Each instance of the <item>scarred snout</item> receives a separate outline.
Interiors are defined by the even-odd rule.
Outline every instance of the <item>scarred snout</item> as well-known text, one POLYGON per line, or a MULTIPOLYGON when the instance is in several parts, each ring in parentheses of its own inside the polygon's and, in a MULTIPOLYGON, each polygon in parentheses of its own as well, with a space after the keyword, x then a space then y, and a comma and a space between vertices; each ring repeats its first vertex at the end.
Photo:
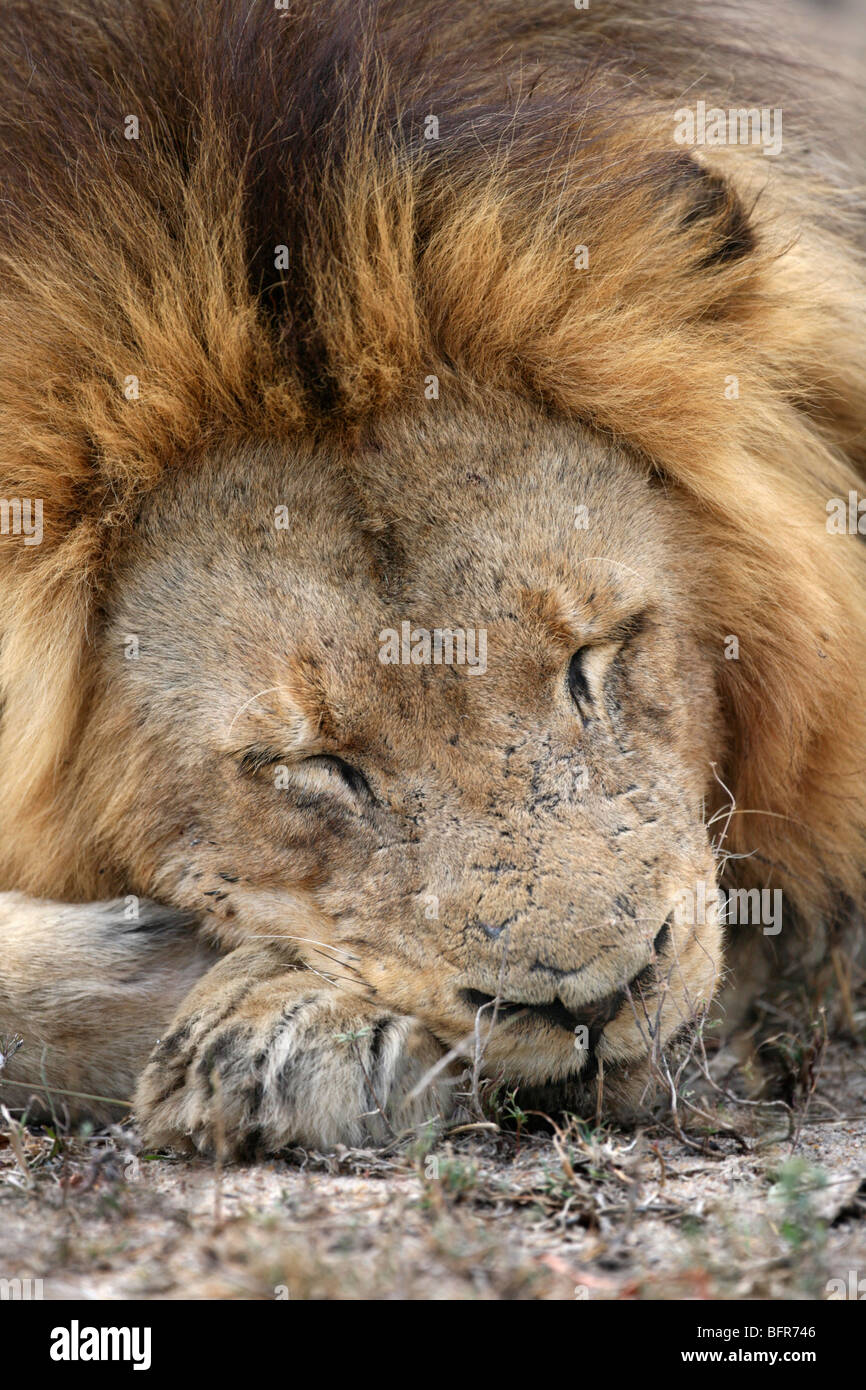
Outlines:
POLYGON ((499 1065, 511 1078, 540 1083, 560 1080, 592 1069, 599 1063, 615 1067, 645 1056, 699 1016, 715 992, 721 970, 720 928, 715 918, 697 926, 681 926, 672 911, 650 942, 599 950, 584 966, 561 971, 549 965, 526 974, 503 971, 501 986, 483 989, 468 980, 458 989, 469 1032, 479 1023, 488 1064, 499 1065))
POLYGON ((696 1018, 715 992, 721 968, 721 932, 717 916, 713 856, 703 825, 679 825, 675 850, 671 846, 670 824, 655 818, 617 837, 600 813, 595 822, 571 808, 567 826, 554 817, 535 821, 522 839, 515 829, 506 852, 491 836, 486 864, 483 834, 475 833, 471 908, 460 889, 441 900, 448 960, 458 967, 451 978, 450 1035, 478 1033, 485 1041, 485 1062, 515 1079, 539 1083, 578 1075, 600 1064, 613 1068, 644 1056, 696 1018), (709 904, 703 916, 688 922, 676 908, 684 891, 709 904))
POLYGON ((572 971, 541 970, 526 997, 491 995, 472 987, 462 991, 467 1004, 474 1010, 490 1011, 490 1023, 526 1020, 533 1025, 564 1029, 578 1037, 580 1048, 593 1055, 606 1027, 633 995, 643 999, 645 991, 658 983, 658 966, 668 941, 673 918, 672 913, 653 940, 648 962, 629 979, 609 993, 579 1002, 581 990, 579 977, 590 969, 591 963, 572 971), (556 994, 540 1003, 535 998, 544 976, 553 981, 556 994))

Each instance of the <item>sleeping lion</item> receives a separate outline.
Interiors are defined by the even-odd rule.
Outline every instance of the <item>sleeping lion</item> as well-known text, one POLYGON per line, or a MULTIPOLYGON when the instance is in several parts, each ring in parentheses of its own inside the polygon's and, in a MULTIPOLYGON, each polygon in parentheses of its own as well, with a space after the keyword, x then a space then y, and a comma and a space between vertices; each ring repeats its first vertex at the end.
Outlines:
POLYGON ((714 5, 480 0, 431 12, 422 0, 48 0, 7 0, 0 16, 0 1071, 0 1100, 18 1110, 119 1117, 131 1097, 146 1143, 242 1153, 375 1143, 453 1111, 465 1071, 617 1120, 640 1114, 669 1075, 668 1050, 711 1013, 732 1029, 773 982, 805 982, 817 998, 849 1000, 866 870, 866 483, 866 345, 858 188, 843 82, 773 49, 747 7, 726 34, 714 5))

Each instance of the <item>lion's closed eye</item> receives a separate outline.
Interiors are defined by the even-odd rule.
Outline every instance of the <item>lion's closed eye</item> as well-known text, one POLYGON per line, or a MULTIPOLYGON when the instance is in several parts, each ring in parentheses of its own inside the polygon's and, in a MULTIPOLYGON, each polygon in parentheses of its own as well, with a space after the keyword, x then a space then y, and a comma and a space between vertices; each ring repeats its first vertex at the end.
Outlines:
POLYGON ((355 795, 373 800, 373 792, 364 774, 339 756, 324 754, 304 759, 300 767, 314 773, 322 773, 330 779, 336 778, 355 795))
POLYGON ((570 695, 578 708, 592 704, 592 696, 586 666, 586 656, 589 648, 583 647, 574 653, 570 661, 568 671, 568 686, 570 695))
POLYGON ((299 758, 268 747, 254 746, 243 751, 240 757, 239 770, 244 775, 254 777, 269 769, 280 785, 287 786, 294 780, 300 785, 326 791, 335 787, 344 788, 357 797, 374 800, 372 789, 363 773, 337 755, 317 754, 299 758))
POLYGON ((603 703, 605 680, 611 665, 620 649, 620 642, 606 642, 602 644, 584 646, 574 653, 570 661, 568 671, 568 686, 571 697, 579 712, 585 717, 590 716, 593 710, 603 703))
POLYGON ((571 657, 568 668, 567 679, 569 693, 577 709, 585 716, 602 703, 605 683, 614 661, 646 627, 647 615, 642 612, 623 620, 601 641, 593 641, 578 648, 571 657))

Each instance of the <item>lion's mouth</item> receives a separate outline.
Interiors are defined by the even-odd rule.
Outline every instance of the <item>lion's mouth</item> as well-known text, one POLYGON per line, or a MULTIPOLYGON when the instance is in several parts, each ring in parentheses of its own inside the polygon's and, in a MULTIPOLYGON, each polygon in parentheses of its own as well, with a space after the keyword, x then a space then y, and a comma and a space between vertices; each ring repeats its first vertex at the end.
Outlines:
POLYGON ((594 1053, 605 1027, 613 1020, 635 992, 639 994, 653 987, 657 982, 657 960, 663 951, 670 933, 670 919, 667 919, 653 941, 653 959, 622 986, 576 1011, 570 1009, 558 999, 543 1003, 535 1003, 500 998, 497 1003, 495 997, 475 989, 464 989, 461 998, 475 1012, 485 1006, 488 1019, 494 1019, 497 1025, 525 1020, 532 1024, 542 1024, 574 1033, 582 1028, 586 1030, 586 1049, 590 1056, 594 1053))

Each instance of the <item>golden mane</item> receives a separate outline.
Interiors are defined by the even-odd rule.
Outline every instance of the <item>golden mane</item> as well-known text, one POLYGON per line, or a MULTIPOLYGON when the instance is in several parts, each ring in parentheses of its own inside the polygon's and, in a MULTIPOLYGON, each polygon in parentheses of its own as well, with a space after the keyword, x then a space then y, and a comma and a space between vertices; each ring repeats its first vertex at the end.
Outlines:
POLYGON ((700 541, 713 552, 716 586, 695 618, 711 641, 735 633, 741 658, 724 669, 732 751, 720 775, 739 807, 726 845, 762 882, 774 871, 804 916, 862 896, 866 843, 866 630, 866 550, 856 537, 827 534, 825 503, 858 488, 863 473, 866 369, 864 297, 853 174, 845 174, 844 119, 818 97, 827 80, 776 55, 743 13, 725 44, 718 37, 719 6, 646 7, 635 0, 576 12, 561 4, 474 3, 445 18, 421 3, 293 3, 287 11, 263 0, 88 0, 85 7, 9 0, 0 19, 0 497, 43 500, 44 542, 28 548, 0 537, 0 886, 68 892, 50 864, 54 789, 85 698, 102 586, 143 493, 220 441, 337 433, 350 445, 385 412, 416 407, 431 373, 446 397, 516 393, 622 440, 693 497, 700 541), (777 160, 750 146, 688 150, 674 141, 675 110, 704 97, 715 105, 782 108, 786 148, 777 160))

